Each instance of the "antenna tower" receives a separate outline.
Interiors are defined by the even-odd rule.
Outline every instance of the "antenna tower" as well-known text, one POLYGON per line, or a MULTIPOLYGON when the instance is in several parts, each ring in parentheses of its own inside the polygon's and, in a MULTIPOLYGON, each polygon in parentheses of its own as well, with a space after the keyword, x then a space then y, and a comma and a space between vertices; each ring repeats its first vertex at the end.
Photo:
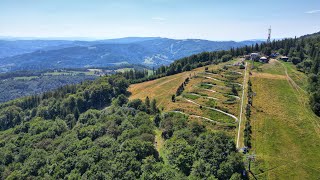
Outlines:
POLYGON ((268 36, 267 43, 271 43, 271 25, 270 28, 268 30, 268 36))

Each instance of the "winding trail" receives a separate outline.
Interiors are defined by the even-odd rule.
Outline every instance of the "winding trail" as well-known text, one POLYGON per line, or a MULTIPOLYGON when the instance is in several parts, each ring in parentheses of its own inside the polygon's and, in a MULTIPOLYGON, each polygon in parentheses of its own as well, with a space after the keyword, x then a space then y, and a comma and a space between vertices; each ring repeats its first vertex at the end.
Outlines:
MULTIPOLYGON (((223 80, 222 80, 211 77, 205 76, 200 76, 205 78, 208 79, 209 79, 220 82, 228 82, 223 80)), ((244 86, 242 84, 235 82, 230 82, 230 84, 235 84, 240 86, 244 86)))
POLYGON ((234 71, 230 71, 241 75, 242 75, 242 72, 234 71))
POLYGON ((208 96, 204 96, 194 93, 186 93, 189 94, 196 96, 210 99, 219 100, 218 98, 208 96))
POLYGON ((283 66, 284 70, 285 68, 285 73, 288 79, 294 87, 299 89, 305 93, 306 94, 308 94, 307 91, 306 91, 303 89, 297 84, 296 83, 289 75, 288 72, 287 67, 282 63, 277 60, 275 61, 279 63, 283 66))
POLYGON ((243 84, 243 88, 241 100, 240 112, 239 119, 238 133, 236 147, 239 148, 239 142, 241 129, 241 125, 243 110, 244 97, 245 89, 246 77, 247 79, 246 75, 247 77, 247 63, 246 61, 245 67, 243 84))
POLYGON ((225 95, 233 97, 239 100, 241 98, 238 96, 228 94, 225 95))
POLYGON ((189 99, 185 98, 184 97, 185 100, 196 105, 200 107, 201 106, 205 108, 219 112, 228 116, 234 119, 235 119, 236 123, 238 120, 239 119, 235 116, 231 114, 218 109, 205 106, 203 106, 189 99))
POLYGON ((218 74, 207 72, 204 73, 207 74, 218 75, 218 74))
POLYGON ((204 85, 207 85, 213 87, 218 87, 224 89, 232 89, 229 87, 225 86, 215 85, 208 83, 204 83, 204 85))
POLYGON ((240 86, 243 87, 243 85, 239 83, 230 82, 232 83, 229 84, 235 84, 240 86))
POLYGON ((208 91, 214 93, 218 93, 224 95, 233 97, 239 100, 241 98, 238 96, 232 95, 224 93, 209 89, 203 88, 197 87, 199 86, 194 86, 194 87, 202 89, 206 91, 208 91))
POLYGON ((228 123, 224 123, 210 119, 205 117, 196 115, 192 115, 185 113, 181 111, 169 111, 171 112, 178 113, 189 116, 198 118, 205 119, 205 120, 219 124, 226 124, 228 123))
POLYGON ((206 76, 201 76, 204 77, 207 79, 210 79, 221 82, 225 82, 224 81, 214 78, 206 76))
POLYGON ((204 89, 204 90, 215 93, 219 93, 219 92, 209 89, 204 89))

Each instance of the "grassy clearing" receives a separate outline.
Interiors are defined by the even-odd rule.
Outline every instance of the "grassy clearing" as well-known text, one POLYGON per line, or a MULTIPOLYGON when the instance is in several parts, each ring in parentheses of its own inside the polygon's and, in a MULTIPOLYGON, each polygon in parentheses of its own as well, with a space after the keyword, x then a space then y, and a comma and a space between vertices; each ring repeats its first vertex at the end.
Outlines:
MULTIPOLYGON (((257 161, 253 164, 252 168, 255 175, 258 179, 318 179, 320 176, 320 156, 319 152, 320 146, 320 118, 315 116, 308 105, 307 98, 307 94, 301 92, 300 90, 293 87, 286 78, 282 78, 284 73, 284 69, 280 63, 272 63, 261 66, 262 72, 266 75, 262 76, 257 71, 251 78, 253 85, 253 91, 257 93, 253 100, 251 123, 253 127, 252 142, 253 147, 252 150, 257 156, 257 161), (276 74, 280 78, 274 78, 276 74)), ((290 76, 296 73, 294 68, 285 63, 288 68, 288 72, 290 76)), ((299 76, 301 82, 305 82, 305 76, 299 76)))
MULTIPOLYGON (((142 99, 144 100, 148 95, 150 99, 151 98, 155 98, 157 101, 160 108, 163 107, 165 111, 166 110, 172 110, 171 106, 175 105, 171 102, 171 96, 176 93, 177 88, 185 81, 185 79, 189 77, 194 78, 199 72, 203 72, 204 71, 204 67, 200 67, 202 68, 198 68, 191 71, 181 73, 170 76, 168 76, 158 79, 141 83, 137 84, 134 84, 129 87, 129 90, 131 93, 130 99, 142 99)), ((207 66, 211 69, 216 69, 220 68, 220 66, 214 65, 209 65, 211 66, 207 66)), ((192 86, 195 82, 189 82, 188 86, 192 86)))
POLYGON ((213 86, 210 84, 206 83, 202 83, 198 86, 201 88, 206 89, 211 89, 213 86))
POLYGON ((226 123, 230 123, 230 124, 234 123, 235 120, 232 118, 228 116, 213 110, 209 109, 207 109, 203 108, 204 115, 205 113, 210 119, 220 122, 226 123))
POLYGON ((228 113, 238 116, 239 112, 239 100, 225 95, 231 92, 231 88, 226 86, 229 83, 241 83, 243 70, 241 70, 236 66, 228 66, 228 70, 223 70, 222 67, 228 63, 223 63, 219 65, 211 65, 207 66, 210 72, 214 71, 220 74, 212 74, 204 72, 205 67, 198 68, 191 71, 165 77, 151 81, 130 85, 129 90, 132 94, 129 99, 134 99, 138 98, 144 100, 147 96, 152 99, 153 97, 157 100, 159 108, 165 111, 179 111, 188 114, 190 119, 196 119, 202 121, 207 121, 200 117, 208 118, 218 122, 224 123, 226 124, 211 124, 211 128, 217 130, 223 129, 232 131, 231 135, 234 135, 236 124, 234 119, 220 112, 203 107, 205 106, 219 109, 228 113), (171 102, 171 96, 176 93, 178 86, 182 84, 186 78, 190 78, 190 82, 186 85, 182 96, 176 97, 176 102, 171 102), (187 99, 194 101, 202 106, 202 108, 185 100, 187 99), (229 80, 225 77, 233 77, 233 80, 229 80), (231 103, 223 103, 224 101, 232 102, 231 103), (215 79, 217 79, 224 79, 221 81, 215 79), (205 78, 207 77, 213 77, 211 78, 205 78), (217 127, 212 127, 213 125, 217 127))
POLYGON ((117 69, 116 72, 122 72, 122 73, 127 71, 134 70, 134 68, 120 68, 122 69, 117 69))
POLYGON ((184 97, 188 99, 196 100, 197 99, 201 97, 193 94, 185 93, 184 92, 183 97, 184 97))
POLYGON ((57 76, 66 75, 70 76, 81 75, 81 74, 85 75, 95 75, 94 73, 96 72, 94 71, 64 71, 62 72, 48 72, 43 74, 43 75, 48 76, 57 76))
POLYGON ((163 156, 163 152, 162 148, 164 144, 164 140, 161 135, 162 135, 162 131, 158 129, 156 130, 155 131, 155 146, 157 150, 158 151, 160 156, 163 157, 165 156, 163 156))
POLYGON ((297 84, 298 85, 304 90, 306 91, 308 86, 308 79, 306 74, 297 70, 296 65, 295 67, 292 63, 288 62, 286 62, 278 61, 281 63, 285 66, 286 69, 287 67, 287 71, 289 75, 297 84))
POLYGON ((272 59, 271 59, 268 64, 264 64, 255 62, 255 64, 254 69, 258 72, 266 73, 270 74, 281 75, 285 75, 284 69, 283 69, 282 65, 277 62, 276 60, 272 59))
POLYGON ((171 96, 176 93, 177 88, 182 84, 187 77, 189 77, 192 72, 186 72, 178 74, 171 76, 169 76, 162 78, 137 84, 132 85, 129 87, 129 91, 133 94, 130 97, 130 99, 140 99, 144 100, 147 96, 152 99, 156 99, 160 108, 164 107, 164 110, 170 110, 170 107, 167 106, 172 104, 171 100, 171 96))
POLYGON ((22 77, 15 77, 14 80, 26 80, 26 81, 34 79, 39 78, 38 76, 26 76, 22 77))

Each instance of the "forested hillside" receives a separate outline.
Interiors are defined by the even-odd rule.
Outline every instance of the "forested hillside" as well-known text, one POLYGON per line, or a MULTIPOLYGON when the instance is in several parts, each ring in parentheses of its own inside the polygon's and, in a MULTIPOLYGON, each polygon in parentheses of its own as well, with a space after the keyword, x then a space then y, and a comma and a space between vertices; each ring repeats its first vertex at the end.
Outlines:
POLYGON ((78 84, 84 81, 96 79, 107 74, 115 74, 118 72, 135 71, 148 73, 152 74, 151 70, 147 69, 145 66, 139 65, 134 65, 124 64, 122 65, 105 67, 95 68, 83 68, 61 69, 34 71, 17 71, 5 73, 0 73, 0 103, 6 102, 13 99, 22 97, 27 96, 35 95, 50 91, 66 85, 78 84))
POLYGON ((21 78, 1 80, 0 83, 0 103, 8 101, 13 99, 18 98, 25 96, 29 96, 38 94, 52 90, 53 90, 60 87, 71 84, 77 84, 84 81, 89 80, 93 80, 97 78, 97 76, 87 76, 83 75, 81 76, 40 76, 21 78))
POLYGON ((4 179, 32 179, 36 178, 55 179, 62 179, 66 178, 75 179, 83 178, 94 179, 182 179, 189 177, 193 179, 209 178, 227 179, 231 178, 236 179, 242 178, 242 172, 244 168, 241 155, 237 153, 233 139, 221 133, 214 133, 198 123, 189 121, 185 116, 174 114, 160 114, 155 100, 133 100, 128 102, 127 95, 128 81, 120 75, 102 77, 92 82, 86 82, 79 85, 69 85, 54 91, 45 93, 41 95, 22 98, 0 105, 0 176, 4 179), (155 131, 158 127, 163 130, 162 136, 165 140, 166 161, 160 157, 155 147, 155 131))
POLYGON ((111 65, 127 63, 132 64, 142 64, 152 67, 156 67, 163 64, 168 65, 177 59, 206 51, 227 50, 233 47, 240 47, 260 41, 246 41, 242 42, 228 41, 212 41, 196 39, 191 39, 181 40, 162 38, 125 38, 121 39, 92 41, 68 41, 56 42, 56 46, 49 41, 22 41, 21 44, 31 44, 30 49, 34 48, 34 52, 27 48, 27 53, 23 54, 24 50, 20 50, 19 42, 0 42, 0 50, 4 48, 3 57, 0 52, 0 72, 4 72, 22 70, 36 70, 60 68, 75 68, 111 66, 111 65), (45 46, 47 43, 49 47, 45 46), (17 54, 14 56, 10 55, 17 54))

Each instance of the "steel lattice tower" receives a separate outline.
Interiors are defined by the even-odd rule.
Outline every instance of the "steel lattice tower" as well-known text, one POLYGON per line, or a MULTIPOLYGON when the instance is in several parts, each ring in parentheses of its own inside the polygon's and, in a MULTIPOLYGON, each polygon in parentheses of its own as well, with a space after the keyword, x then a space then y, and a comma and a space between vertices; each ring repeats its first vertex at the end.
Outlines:
POLYGON ((268 36, 267 43, 271 43, 271 25, 270 28, 268 30, 268 36))

